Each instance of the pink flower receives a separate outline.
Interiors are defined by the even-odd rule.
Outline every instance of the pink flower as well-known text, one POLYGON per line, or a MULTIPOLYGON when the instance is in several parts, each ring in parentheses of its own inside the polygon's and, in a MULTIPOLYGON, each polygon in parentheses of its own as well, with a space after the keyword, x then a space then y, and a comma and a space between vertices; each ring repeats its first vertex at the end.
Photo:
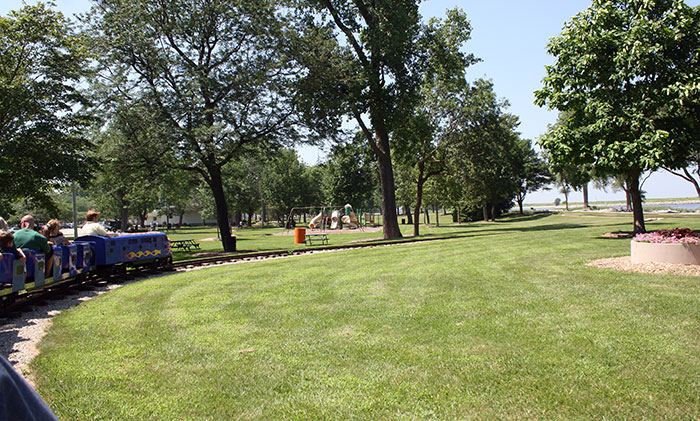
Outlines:
POLYGON ((689 244, 696 245, 700 244, 700 234, 696 233, 693 230, 686 228, 681 229, 677 228, 672 230, 661 230, 654 232, 641 234, 637 234, 634 238, 635 241, 642 242, 669 244, 689 244))

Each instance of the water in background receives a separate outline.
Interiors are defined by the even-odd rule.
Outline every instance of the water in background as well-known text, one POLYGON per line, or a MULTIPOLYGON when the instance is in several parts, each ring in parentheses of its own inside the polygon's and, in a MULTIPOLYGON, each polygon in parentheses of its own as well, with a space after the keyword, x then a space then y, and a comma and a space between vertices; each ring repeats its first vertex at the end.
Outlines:
MULTIPOLYGON (((700 203, 684 203, 682 204, 658 205, 660 207, 683 210, 692 210, 692 211, 700 209, 700 203)), ((651 203, 646 206, 655 206, 653 205, 655 204, 651 203)))

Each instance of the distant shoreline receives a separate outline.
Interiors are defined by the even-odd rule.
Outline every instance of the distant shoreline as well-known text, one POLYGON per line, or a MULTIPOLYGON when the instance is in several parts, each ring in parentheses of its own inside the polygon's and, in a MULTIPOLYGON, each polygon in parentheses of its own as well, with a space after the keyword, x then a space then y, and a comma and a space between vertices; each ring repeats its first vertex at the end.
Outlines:
MULTIPOLYGON (((700 199, 650 199, 642 203, 644 206, 669 205, 694 204, 700 204, 700 199)), ((563 200, 557 207, 552 203, 524 203, 522 208, 528 208, 532 207, 536 208, 541 207, 554 208, 565 207, 563 200)), ((615 206, 626 205, 626 201, 604 201, 600 202, 589 202, 589 205, 598 207, 607 206, 615 206)), ((569 206, 582 206, 583 202, 576 201, 578 202, 569 202, 569 206)))

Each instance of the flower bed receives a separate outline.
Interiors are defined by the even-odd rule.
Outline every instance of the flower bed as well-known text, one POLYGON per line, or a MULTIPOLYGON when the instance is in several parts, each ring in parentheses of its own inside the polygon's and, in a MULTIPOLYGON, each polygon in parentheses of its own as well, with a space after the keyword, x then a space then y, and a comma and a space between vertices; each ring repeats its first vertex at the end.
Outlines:
POLYGON ((700 234, 696 233, 692 230, 686 228, 682 229, 677 228, 673 230, 662 230, 650 233, 640 234, 636 235, 631 243, 631 261, 633 264, 642 263, 658 263, 687 264, 700 265, 700 234))

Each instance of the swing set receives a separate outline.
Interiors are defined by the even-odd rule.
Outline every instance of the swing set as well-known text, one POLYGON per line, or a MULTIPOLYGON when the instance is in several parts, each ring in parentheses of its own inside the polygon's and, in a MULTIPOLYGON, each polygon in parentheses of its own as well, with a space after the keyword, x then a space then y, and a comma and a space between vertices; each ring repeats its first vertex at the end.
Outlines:
MULTIPOLYGON (((331 229, 335 229, 334 222, 337 224, 337 229, 341 229, 343 223, 338 215, 335 221, 333 219, 333 212, 336 211, 342 212, 343 207, 337 209, 332 206, 322 206, 317 206, 295 207, 291 208, 284 227, 288 230, 293 228, 298 224, 295 218, 297 210, 314 215, 310 221, 308 227, 312 231, 317 230, 323 232, 331 229)), ((358 210, 356 214, 358 219, 358 229, 364 232, 364 227, 370 225, 374 225, 374 213, 370 212, 364 213, 358 210)))

